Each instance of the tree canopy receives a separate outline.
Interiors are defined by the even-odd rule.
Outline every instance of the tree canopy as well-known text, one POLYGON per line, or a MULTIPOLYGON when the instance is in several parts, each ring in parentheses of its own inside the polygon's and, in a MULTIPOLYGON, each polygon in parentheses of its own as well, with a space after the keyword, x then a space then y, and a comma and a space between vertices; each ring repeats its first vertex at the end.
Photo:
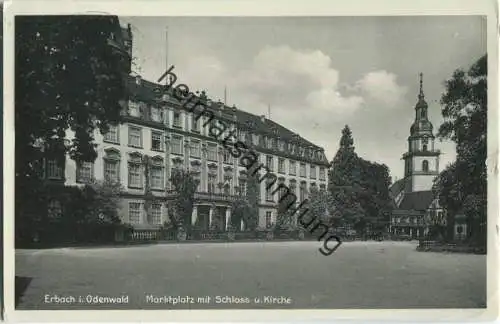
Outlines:
POLYGON ((371 162, 363 159, 356 154, 354 146, 354 142, 350 128, 346 125, 342 131, 342 135, 340 141, 340 146, 331 164, 328 190, 331 196, 330 215, 342 218, 340 222, 355 225, 361 230, 367 223, 388 222, 391 211, 391 202, 389 194, 390 179, 388 167, 385 165, 371 162))
POLYGON ((24 214, 28 218, 43 211, 37 203, 43 203, 41 191, 46 189, 40 180, 41 161, 45 158, 58 160, 63 165, 66 154, 77 161, 94 161, 97 155, 95 148, 94 130, 107 131, 110 124, 118 124, 121 120, 120 112, 127 97, 126 79, 129 71, 129 56, 108 41, 115 35, 119 41, 121 30, 117 16, 105 16, 77 15, 75 16, 17 16, 15 22, 15 118, 16 140, 15 150, 16 170, 16 215, 24 214), (68 129, 75 135, 72 139, 66 139, 68 129))
POLYGON ((16 20, 15 50, 16 56, 15 68, 16 76, 16 148, 20 149, 16 165, 23 166, 20 162, 32 159, 34 152, 39 149, 35 143, 42 140, 46 151, 54 151, 54 154, 69 153, 71 157, 79 161, 94 161, 96 154, 93 135, 95 128, 105 132, 110 124, 118 124, 121 120, 122 102, 127 99, 126 78, 128 71, 126 62, 109 43, 110 36, 122 32, 116 17, 110 16, 18 16, 16 20), (74 132, 74 140, 62 146, 68 128, 74 132))
POLYGON ((246 198, 248 203, 248 207, 247 213, 245 213, 244 221, 246 228, 251 230, 255 229, 258 225, 259 206, 260 192, 261 184, 259 181, 259 173, 254 174, 249 171, 247 176, 246 193, 246 198))
MULTIPOLYGON (((436 179, 433 188, 439 198, 440 204, 449 212, 448 225, 452 227, 454 214, 459 211, 465 212, 469 226, 469 237, 480 230, 481 224, 486 228, 487 173, 486 167, 487 145, 487 56, 485 55, 475 62, 467 72, 461 69, 457 69, 449 80, 445 82, 446 89, 441 98, 442 114, 444 121, 439 128, 438 137, 442 139, 449 139, 456 143, 456 161, 444 169, 436 179)), ((453 235, 450 228, 448 235, 453 235)))
POLYGON ((173 169, 170 180, 176 193, 175 198, 171 205, 171 210, 169 214, 171 218, 172 225, 175 227, 185 226, 190 228, 194 201, 194 195, 198 186, 198 182, 189 171, 182 169, 173 169))

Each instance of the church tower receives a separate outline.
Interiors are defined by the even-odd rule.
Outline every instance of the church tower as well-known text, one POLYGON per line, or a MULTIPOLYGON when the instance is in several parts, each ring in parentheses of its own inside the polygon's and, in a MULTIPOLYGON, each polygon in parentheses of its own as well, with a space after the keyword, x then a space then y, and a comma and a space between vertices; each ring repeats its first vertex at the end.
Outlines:
POLYGON ((408 151, 402 155, 405 162, 405 193, 432 190, 433 181, 439 173, 439 158, 440 152, 434 148, 435 138, 433 134, 433 125, 428 119, 428 106, 425 100, 423 90, 423 76, 420 72, 420 90, 418 96, 418 101, 415 107, 415 119, 410 129, 410 135, 408 138, 408 151))

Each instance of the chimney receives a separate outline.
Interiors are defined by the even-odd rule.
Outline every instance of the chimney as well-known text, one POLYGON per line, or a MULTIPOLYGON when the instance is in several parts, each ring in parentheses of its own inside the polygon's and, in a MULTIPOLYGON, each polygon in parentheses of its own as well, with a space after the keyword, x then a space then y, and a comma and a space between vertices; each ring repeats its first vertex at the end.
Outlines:
POLYGON ((266 115, 262 115, 260 116, 261 122, 263 122, 264 123, 266 119, 265 116, 266 115))

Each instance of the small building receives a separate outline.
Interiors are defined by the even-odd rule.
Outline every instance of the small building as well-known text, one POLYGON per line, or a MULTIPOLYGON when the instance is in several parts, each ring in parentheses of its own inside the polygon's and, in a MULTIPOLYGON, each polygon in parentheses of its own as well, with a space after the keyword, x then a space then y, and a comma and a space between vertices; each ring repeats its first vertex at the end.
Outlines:
POLYGON ((405 193, 399 204, 393 212, 391 219, 390 230, 391 234, 398 235, 408 235, 413 238, 420 238, 426 236, 429 231, 429 225, 436 220, 436 217, 441 220, 445 220, 444 216, 444 212, 440 206, 432 191, 421 191, 417 192, 405 193))

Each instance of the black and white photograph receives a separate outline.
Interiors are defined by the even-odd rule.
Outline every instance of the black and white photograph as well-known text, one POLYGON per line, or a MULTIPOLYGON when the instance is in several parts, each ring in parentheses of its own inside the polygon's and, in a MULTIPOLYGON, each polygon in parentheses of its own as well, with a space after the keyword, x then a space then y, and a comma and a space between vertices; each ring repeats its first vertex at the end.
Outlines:
POLYGON ((488 242, 496 223, 490 201, 491 158, 498 154, 497 127, 492 125, 488 81, 497 79, 487 73, 498 59, 487 51, 487 15, 323 16, 171 15, 164 11, 151 16, 109 13, 17 15, 13 16, 13 119, 16 142, 10 153, 13 158, 13 186, 6 197, 12 208, 14 310, 198 310, 487 309, 490 302, 487 282, 488 256, 496 252, 488 242))

